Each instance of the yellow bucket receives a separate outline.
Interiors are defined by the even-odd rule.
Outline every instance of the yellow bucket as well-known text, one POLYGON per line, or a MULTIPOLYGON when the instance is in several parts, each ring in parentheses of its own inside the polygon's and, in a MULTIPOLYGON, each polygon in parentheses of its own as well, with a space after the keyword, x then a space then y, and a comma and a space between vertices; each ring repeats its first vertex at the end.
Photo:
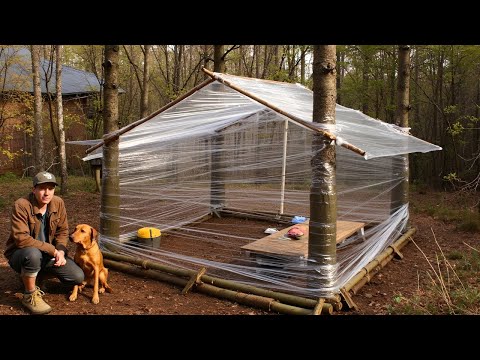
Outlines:
POLYGON ((160 229, 151 227, 146 227, 139 229, 137 232, 137 239, 140 243, 157 248, 160 246, 160 241, 161 233, 160 229))

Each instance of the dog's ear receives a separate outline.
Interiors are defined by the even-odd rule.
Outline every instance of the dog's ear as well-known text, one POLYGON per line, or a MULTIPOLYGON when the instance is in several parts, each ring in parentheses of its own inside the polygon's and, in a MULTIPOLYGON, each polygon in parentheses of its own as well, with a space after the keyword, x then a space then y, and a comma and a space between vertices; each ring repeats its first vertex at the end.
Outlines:
POLYGON ((97 241, 98 243, 98 232, 95 228, 91 227, 91 237, 92 241, 97 241))

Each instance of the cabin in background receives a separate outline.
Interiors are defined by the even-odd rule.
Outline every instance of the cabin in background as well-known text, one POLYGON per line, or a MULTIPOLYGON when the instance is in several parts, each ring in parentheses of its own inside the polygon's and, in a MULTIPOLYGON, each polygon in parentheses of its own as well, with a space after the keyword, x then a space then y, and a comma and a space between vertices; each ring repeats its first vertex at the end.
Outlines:
MULTIPOLYGON (((32 176, 33 166, 32 148, 34 143, 33 134, 33 87, 31 54, 27 48, 18 46, 0 47, 0 175, 9 172, 19 175, 32 176)), ((95 103, 99 100, 101 89, 101 80, 92 73, 62 65, 62 91, 65 133, 66 141, 88 139, 88 127, 95 115, 95 103)), ((55 173, 59 173, 59 163, 57 147, 53 132, 58 136, 58 128, 56 116, 55 85, 56 87, 55 74, 56 63, 47 59, 40 59, 40 66, 41 85, 43 101, 43 111, 45 163, 49 170, 55 173)), ((69 173, 83 173, 88 167, 81 159, 84 155, 84 148, 76 146, 70 146, 66 148, 67 154, 67 164, 69 173)))

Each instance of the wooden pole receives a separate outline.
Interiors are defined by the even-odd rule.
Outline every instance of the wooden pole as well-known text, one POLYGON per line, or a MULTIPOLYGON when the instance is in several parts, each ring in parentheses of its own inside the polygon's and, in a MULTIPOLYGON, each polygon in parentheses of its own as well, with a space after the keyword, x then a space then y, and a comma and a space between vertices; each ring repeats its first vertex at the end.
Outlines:
POLYGON ((283 214, 284 210, 285 185, 286 183, 286 160, 287 154, 288 132, 288 121, 289 120, 285 119, 284 131, 283 152, 282 174, 281 181, 281 193, 280 206, 280 210, 279 214, 283 214))
MULTIPOLYGON (((207 69, 203 68, 201 69, 208 74, 211 78, 216 80, 245 95, 262 104, 287 117, 292 120, 296 123, 311 130, 324 136, 333 141, 337 139, 335 135, 329 132, 322 129, 318 128, 311 123, 303 120, 282 110, 274 105, 269 103, 242 89, 232 84, 228 81, 216 75, 212 72, 207 69)), ((367 153, 363 150, 351 144, 342 141, 339 145, 356 153, 363 156, 367 153)))
POLYGON ((211 200, 210 198, 211 208, 212 212, 219 216, 219 213, 218 213, 225 204, 226 200, 225 195, 225 181, 223 169, 224 166, 222 156, 222 151, 224 144, 224 135, 221 133, 215 133, 211 140, 211 179, 210 192, 211 200))
POLYGON ((213 79, 208 79, 201 83, 184 94, 172 101, 153 113, 144 118, 138 120, 120 129, 114 133, 105 135, 102 141, 86 150, 87 154, 93 151, 103 145, 108 143, 113 140, 117 139, 119 136, 128 131, 143 123, 164 111, 168 109, 190 95, 212 82, 213 82, 213 79))

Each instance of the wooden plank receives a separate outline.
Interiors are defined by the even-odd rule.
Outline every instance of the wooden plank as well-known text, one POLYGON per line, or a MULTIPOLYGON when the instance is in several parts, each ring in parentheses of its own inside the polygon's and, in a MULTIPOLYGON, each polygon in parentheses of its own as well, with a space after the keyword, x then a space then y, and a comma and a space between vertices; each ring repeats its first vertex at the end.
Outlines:
MULTIPOLYGON (((242 250, 263 254, 302 257, 300 256, 307 257, 308 253, 309 225, 308 226, 308 220, 305 222, 300 224, 296 224, 281 230, 275 233, 260 239, 241 247, 242 250), (295 226, 299 228, 305 233, 300 239, 296 240, 288 238, 285 234, 295 226)), ((337 221, 337 236, 336 240, 337 244, 340 243, 363 228, 366 223, 347 221, 337 221)))

